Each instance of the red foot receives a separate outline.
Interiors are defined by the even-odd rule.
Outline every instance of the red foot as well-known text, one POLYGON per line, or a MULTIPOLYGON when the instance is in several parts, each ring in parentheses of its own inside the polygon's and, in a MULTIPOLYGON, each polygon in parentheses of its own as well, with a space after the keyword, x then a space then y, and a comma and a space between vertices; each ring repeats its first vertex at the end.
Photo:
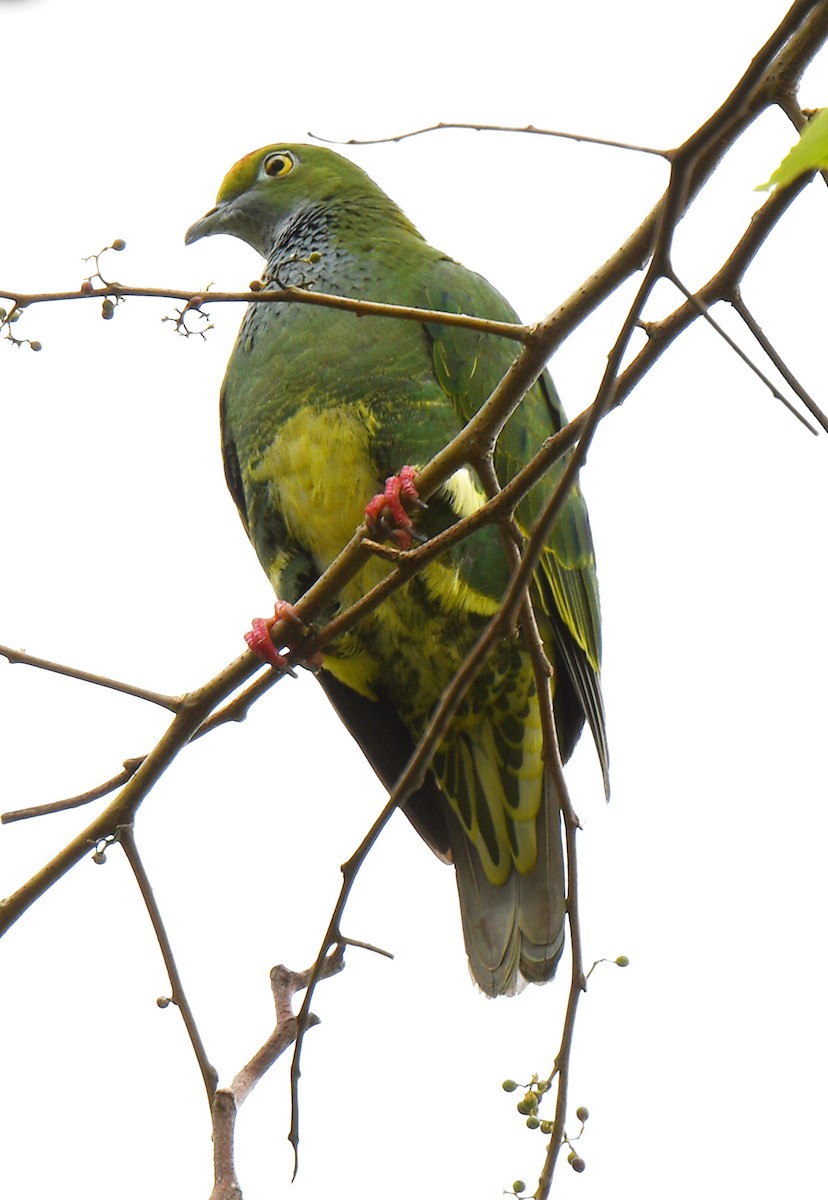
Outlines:
MULTIPOLYGON (((284 601, 277 601, 274 610, 274 616, 266 619, 258 618, 253 620, 251 630, 244 637, 249 649, 263 661, 282 670, 289 669, 288 658, 279 652, 271 637, 271 630, 280 621, 288 622, 297 626, 304 631, 305 627, 292 604, 284 601)), ((315 654, 308 659, 306 665, 313 667, 321 667, 321 654, 315 654)))
POLYGON ((408 549, 414 539, 422 540, 416 532, 411 519, 411 512, 428 507, 420 499, 414 483, 416 472, 412 466, 404 466, 399 473, 386 479, 384 492, 375 496, 365 508, 365 518, 370 534, 380 540, 390 538, 402 549, 408 549))

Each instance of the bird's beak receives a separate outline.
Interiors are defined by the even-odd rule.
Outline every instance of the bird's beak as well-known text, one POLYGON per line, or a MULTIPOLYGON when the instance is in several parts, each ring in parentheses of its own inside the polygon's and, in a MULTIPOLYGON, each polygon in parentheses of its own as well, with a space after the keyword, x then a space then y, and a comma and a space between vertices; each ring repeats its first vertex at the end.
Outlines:
POLYGON ((185 235, 185 244, 189 245, 202 238, 217 234, 225 234, 236 237, 248 244, 265 258, 268 254, 271 246, 271 232, 269 228, 261 229, 263 222, 257 219, 255 211, 251 214, 245 206, 245 196, 220 200, 216 205, 190 227, 185 235))
POLYGON ((222 232, 222 225, 226 214, 223 206, 217 205, 198 220, 187 230, 184 240, 186 245, 190 245, 201 238, 222 232))

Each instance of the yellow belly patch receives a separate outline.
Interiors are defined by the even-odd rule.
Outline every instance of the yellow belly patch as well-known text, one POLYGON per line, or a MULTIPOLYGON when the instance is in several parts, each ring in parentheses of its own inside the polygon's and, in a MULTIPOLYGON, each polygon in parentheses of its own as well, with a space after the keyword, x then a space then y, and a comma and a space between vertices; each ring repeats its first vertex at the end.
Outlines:
MULTIPOLYGON (((289 538, 309 551, 320 574, 337 557, 364 519, 365 505, 383 486, 370 452, 370 443, 377 423, 364 406, 301 408, 280 426, 278 436, 250 471, 252 481, 268 486, 274 508, 280 513, 289 538)), ((446 614, 461 611, 490 616, 498 603, 465 584, 457 569, 440 561, 429 564, 421 574, 429 596, 446 614)), ((347 685, 373 699, 378 666, 375 656, 366 653, 358 630, 344 638, 325 655, 325 665, 347 685)), ((423 611, 405 586, 386 601, 368 619, 380 633, 389 653, 423 623, 423 611)), ((461 469, 444 486, 453 510, 461 516, 476 509, 485 499, 468 470, 461 469)), ((342 591, 343 607, 354 602, 384 578, 392 568, 387 561, 373 556, 342 591)), ((278 595, 288 552, 281 553, 268 565, 271 582, 278 595)))
POLYGON ((267 482, 290 537, 307 548, 321 571, 329 565, 351 537, 363 519, 365 505, 380 488, 377 473, 368 450, 373 423, 369 412, 351 408, 315 408, 302 408, 281 426, 278 437, 263 455, 252 474, 257 482, 267 482))

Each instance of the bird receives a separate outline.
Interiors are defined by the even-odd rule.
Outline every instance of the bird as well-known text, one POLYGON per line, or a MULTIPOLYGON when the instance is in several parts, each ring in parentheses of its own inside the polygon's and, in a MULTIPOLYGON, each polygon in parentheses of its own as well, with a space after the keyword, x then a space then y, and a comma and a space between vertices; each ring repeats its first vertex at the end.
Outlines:
MULTIPOLYGON (((401 546, 432 538, 486 503, 487 489, 473 462, 456 470, 422 505, 416 490, 416 472, 459 432, 490 395, 516 355, 513 344, 488 332, 429 320, 405 321, 303 303, 249 304, 220 389, 221 435, 226 480, 250 540, 282 606, 292 606, 325 571, 368 515, 377 538, 389 535, 401 546)), ((527 984, 551 979, 562 953, 567 900, 562 835, 562 797, 545 762, 538 684, 526 640, 518 627, 498 640, 442 737, 422 786, 403 804, 406 817, 439 858, 455 867, 465 945, 472 977, 486 996, 514 995, 527 984)), ((354 298, 517 323, 514 309, 486 279, 429 245, 396 203, 354 162, 324 146, 276 142, 242 157, 223 179, 215 205, 185 234, 186 243, 225 233, 247 243, 266 260, 261 288, 295 287, 354 298)), ((323 648, 317 676, 329 700, 386 788, 391 792, 452 678, 501 604, 511 573, 502 530, 489 523, 430 563, 351 629, 323 648)), ((601 650, 600 608, 593 543, 585 500, 577 483, 570 491, 545 545, 531 588, 537 623, 550 664, 555 724, 562 759, 568 760, 586 722, 591 729, 607 788, 608 754, 600 676, 601 650)), ((492 459, 500 485, 505 485, 567 420, 550 376, 545 371, 504 425, 492 459)), ((567 463, 555 464, 515 509, 518 533, 528 534, 567 463)), ((388 559, 375 553, 343 589, 328 617, 354 603, 390 571, 388 559)))

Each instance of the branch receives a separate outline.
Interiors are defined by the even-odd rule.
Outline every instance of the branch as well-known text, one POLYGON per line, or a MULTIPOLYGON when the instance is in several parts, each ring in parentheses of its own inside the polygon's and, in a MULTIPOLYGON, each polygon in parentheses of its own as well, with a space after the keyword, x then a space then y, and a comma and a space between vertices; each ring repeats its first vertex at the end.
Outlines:
POLYGON ((26 665, 60 675, 114 690, 166 708, 173 712, 177 711, 181 699, 138 687, 137 685, 127 683, 50 660, 34 656, 7 646, 0 645, 0 656, 5 657, 11 665, 26 665))
MULTIPOLYGON (((145 868, 137 848, 133 825, 121 825, 118 831, 118 838, 137 882, 156 936, 171 986, 169 1001, 180 1011, 201 1072, 208 1099, 211 1104, 218 1084, 218 1074, 209 1060, 190 1005, 186 995, 168 936, 145 868)), ((166 1006, 159 1001, 159 1006, 166 1006)))
POLYGON ((828 416, 819 407, 795 376, 769 340, 745 304, 738 286, 736 286, 730 296, 730 303, 773 364, 791 388, 827 432, 828 430, 828 416))
MULTIPOLYGON (((540 708, 545 769, 554 779, 554 791, 561 803, 561 819, 564 825, 567 867, 567 918, 570 932, 571 960, 570 988, 560 1046, 547 1085, 557 1076, 556 1106, 544 1168, 534 1200, 547 1200, 555 1165, 565 1138, 565 1127, 569 1089, 569 1069, 578 1003, 586 984, 583 965, 579 902, 576 834, 581 825, 572 804, 562 765, 549 681, 553 673, 536 620, 531 594, 528 589, 524 592, 521 631, 533 663, 540 708)), ((511 554, 516 567, 520 555, 514 546, 511 554)))
POLYGON ((246 653, 236 660, 203 687, 181 698, 181 707, 164 735, 115 799, 83 830, 18 890, 0 903, 0 937, 4 934, 31 905, 102 840, 112 836, 118 827, 131 824, 138 809, 148 793, 216 705, 229 695, 261 666, 252 654, 246 653))
POLYGON ((140 757, 126 760, 121 771, 110 779, 85 792, 69 798, 27 808, 8 811, 0 815, 0 824, 7 824, 26 819, 47 815, 80 807, 111 793, 124 785, 134 774, 144 760, 140 757))
POLYGON ((291 303, 350 311, 357 317, 371 316, 467 328, 521 342, 528 338, 528 327, 516 323, 498 321, 456 313, 376 302, 314 291, 298 287, 265 290, 259 285, 243 292, 218 292, 144 287, 114 283, 108 283, 100 287, 54 292, 26 293, 0 287, 0 296, 11 300, 17 310, 47 303, 104 299, 146 298, 179 300, 186 304, 180 315, 188 311, 199 312, 206 303, 239 303, 258 304, 291 303))
POLYGON ((355 146, 393 143, 430 133, 445 130, 469 130, 477 132, 500 132, 513 134, 518 133, 538 135, 652 155, 669 159, 671 151, 589 135, 553 130, 532 125, 516 126, 443 121, 434 124, 383 138, 363 139, 352 138, 345 141, 327 138, 309 131, 307 136, 326 144, 355 146))
MULTIPOLYGON (((719 300, 734 303, 735 297, 740 295, 739 283, 763 243, 786 211, 810 181, 806 176, 786 188, 773 193, 753 216, 747 228, 728 258, 711 278, 668 316, 656 322, 641 322, 649 341, 619 377, 615 405, 619 405, 678 336, 719 300)), ((828 418, 803 389, 794 389, 819 423, 828 431, 828 418)), ((761 347, 767 351, 767 342, 757 338, 761 347)), ((771 356, 775 366, 781 370, 778 359, 771 356)))
MULTIPOLYGON (((209 1200, 241 1200, 241 1191, 235 1171, 234 1154, 235 1124, 239 1109, 253 1089, 274 1063, 296 1039, 299 1031, 299 1018, 293 1015, 291 1000, 295 993, 306 988, 317 965, 312 969, 296 973, 281 965, 271 969, 270 978, 276 1010, 276 1025, 271 1035, 248 1063, 237 1074, 229 1087, 216 1091, 212 1104, 215 1184, 209 1200)), ((328 978, 344 969, 344 944, 339 946, 334 954, 328 956, 319 969, 317 979, 328 978)), ((318 1018, 309 1012, 305 1019, 305 1029, 318 1024, 318 1018)))

